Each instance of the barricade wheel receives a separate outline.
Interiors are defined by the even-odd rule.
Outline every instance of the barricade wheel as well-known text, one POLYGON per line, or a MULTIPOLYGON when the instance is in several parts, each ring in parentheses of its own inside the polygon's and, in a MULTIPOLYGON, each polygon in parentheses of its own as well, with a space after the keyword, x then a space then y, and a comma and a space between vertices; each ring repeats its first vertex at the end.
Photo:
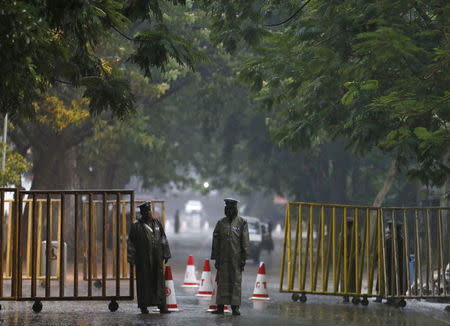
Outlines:
POLYGON ((362 305, 365 306, 369 305, 369 301, 367 297, 363 297, 362 301, 361 302, 362 305))
POLYGON ((94 287, 100 289, 98 288, 102 288, 102 281, 100 280, 96 280, 94 283, 94 287))
POLYGON ((354 305, 358 305, 360 302, 360 298, 358 297, 354 297, 352 298, 352 302, 354 305))
POLYGON ((298 294, 294 293, 293 292, 292 297, 293 302, 297 302, 300 298, 300 296, 298 294))
POLYGON ((301 303, 305 303, 307 300, 307 298, 305 294, 302 294, 300 297, 300 301, 301 303))
POLYGON ((108 307, 111 312, 114 312, 118 310, 119 306, 117 302, 118 301, 113 300, 109 303, 108 307))
POLYGON ((42 312, 41 311, 43 306, 41 301, 37 300, 38 301, 35 301, 32 307, 33 311, 36 313, 42 312))
POLYGON ((43 288, 45 288, 45 280, 43 280, 40 282, 40 286, 43 288))
POLYGON ((406 300, 402 299, 398 302, 398 307, 404 308, 406 305, 406 300))
POLYGON ((363 297, 362 301, 361 299, 361 304, 364 306, 368 306, 369 304, 369 299, 366 298, 368 297, 363 297))

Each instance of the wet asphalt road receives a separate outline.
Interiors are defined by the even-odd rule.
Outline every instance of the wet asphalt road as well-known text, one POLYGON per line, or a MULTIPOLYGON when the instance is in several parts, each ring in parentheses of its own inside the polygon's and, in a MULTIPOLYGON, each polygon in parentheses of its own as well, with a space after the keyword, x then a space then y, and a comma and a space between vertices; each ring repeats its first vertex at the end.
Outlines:
MULTIPOLYGON (((32 313, 31 302, 2 302, 3 308, 0 313, 0 325, 81 325, 199 325, 203 326, 212 325, 226 326, 231 325, 406 325, 450 325, 450 313, 443 310, 444 306, 409 300, 406 308, 398 309, 382 304, 371 303, 366 307, 342 303, 341 297, 309 296, 306 304, 292 302, 289 294, 278 293, 279 265, 281 258, 281 239, 275 239, 276 249, 271 256, 264 252, 260 259, 266 263, 269 286, 269 294, 272 299, 270 303, 252 302, 248 299, 252 293, 258 267, 255 263, 248 262, 243 276, 241 316, 237 317, 230 314, 216 316, 206 312, 209 303, 209 299, 200 299, 195 296, 195 290, 181 288, 188 254, 194 255, 199 279, 204 258, 209 256, 211 241, 210 233, 168 235, 173 257, 170 262, 172 266, 178 305, 184 311, 165 315, 154 313, 141 316, 135 302, 124 301, 119 303, 119 311, 112 313, 108 311, 107 302, 43 302, 43 310, 40 314, 32 313)), ((127 283, 125 280, 122 284, 122 291, 126 291, 127 283)))

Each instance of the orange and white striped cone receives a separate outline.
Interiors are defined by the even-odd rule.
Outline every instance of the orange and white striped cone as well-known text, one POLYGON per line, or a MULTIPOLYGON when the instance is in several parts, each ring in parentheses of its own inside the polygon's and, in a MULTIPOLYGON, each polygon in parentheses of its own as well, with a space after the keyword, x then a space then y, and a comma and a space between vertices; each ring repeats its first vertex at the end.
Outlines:
MULTIPOLYGON (((211 312, 217 310, 217 302, 216 304, 217 296, 217 287, 218 277, 218 273, 216 273, 215 281, 213 287, 213 291, 211 299, 211 302, 208 309, 207 308, 207 312, 211 312)), ((231 312, 231 311, 228 305, 224 305, 224 312, 228 312, 227 313, 231 312)))
POLYGON ((196 278, 194 259, 192 255, 189 255, 187 263, 185 275, 184 280, 182 287, 198 287, 198 282, 196 278))
POLYGON ((213 292, 213 287, 209 259, 205 259, 204 263, 203 270, 201 277, 199 290, 198 291, 197 296, 202 297, 208 297, 212 296, 213 292))
POLYGON ((260 264, 256 280, 253 294, 251 298, 249 299, 254 300, 270 301, 270 298, 268 294, 268 287, 266 279, 265 264, 261 261, 260 264))
POLYGON ((169 311, 173 311, 176 312, 181 311, 178 307, 176 301, 176 296, 174 287, 174 283, 172 275, 171 267, 170 266, 166 266, 165 271, 165 284, 166 304, 169 311))

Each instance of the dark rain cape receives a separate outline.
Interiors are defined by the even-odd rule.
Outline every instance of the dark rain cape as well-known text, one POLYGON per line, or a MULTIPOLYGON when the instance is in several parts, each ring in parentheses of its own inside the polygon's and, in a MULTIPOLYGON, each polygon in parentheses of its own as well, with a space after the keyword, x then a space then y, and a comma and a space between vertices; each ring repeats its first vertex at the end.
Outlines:
POLYGON ((245 261, 249 255, 249 235, 247 221, 238 215, 232 221, 227 217, 223 218, 217 222, 214 230, 211 257, 218 265, 218 273, 217 304, 223 304, 240 305, 241 299, 241 290, 242 270, 245 265, 245 261))
POLYGON ((128 262, 136 266, 137 299, 139 308, 165 304, 166 297, 165 294, 165 283, 163 267, 163 260, 171 257, 169 246, 163 227, 159 220, 151 218, 148 226, 140 219, 132 223, 128 238, 128 262))

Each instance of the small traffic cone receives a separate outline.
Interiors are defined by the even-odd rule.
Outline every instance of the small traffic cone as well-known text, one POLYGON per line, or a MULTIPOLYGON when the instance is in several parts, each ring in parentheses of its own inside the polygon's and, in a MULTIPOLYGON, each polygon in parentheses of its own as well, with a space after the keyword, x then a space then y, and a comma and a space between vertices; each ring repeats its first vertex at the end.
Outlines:
POLYGON ((261 261, 260 264, 256 280, 253 294, 251 298, 249 299, 254 300, 259 300, 268 301, 271 299, 270 298, 268 294, 268 288, 266 279, 265 264, 261 261))
POLYGON ((211 271, 210 266, 209 259, 205 259, 202 273, 200 283, 200 287, 198 291, 197 296, 203 297, 207 297, 212 296, 213 291, 213 287, 211 275, 211 271))
POLYGON ((181 311, 178 307, 176 302, 176 298, 171 268, 170 266, 166 266, 165 271, 165 284, 166 304, 169 311, 173 311, 176 312, 181 311))
POLYGON ((198 282, 196 278, 194 259, 192 255, 189 255, 187 263, 184 281, 182 287, 198 287, 198 282))
MULTIPOLYGON (((211 302, 208 309, 207 308, 207 312, 211 312, 217 310, 217 302, 216 304, 217 296, 217 287, 218 277, 218 273, 216 273, 215 281, 213 287, 213 291, 211 299, 211 302)), ((228 312, 227 313, 231 312, 231 311, 228 305, 224 305, 224 312, 228 312)))

